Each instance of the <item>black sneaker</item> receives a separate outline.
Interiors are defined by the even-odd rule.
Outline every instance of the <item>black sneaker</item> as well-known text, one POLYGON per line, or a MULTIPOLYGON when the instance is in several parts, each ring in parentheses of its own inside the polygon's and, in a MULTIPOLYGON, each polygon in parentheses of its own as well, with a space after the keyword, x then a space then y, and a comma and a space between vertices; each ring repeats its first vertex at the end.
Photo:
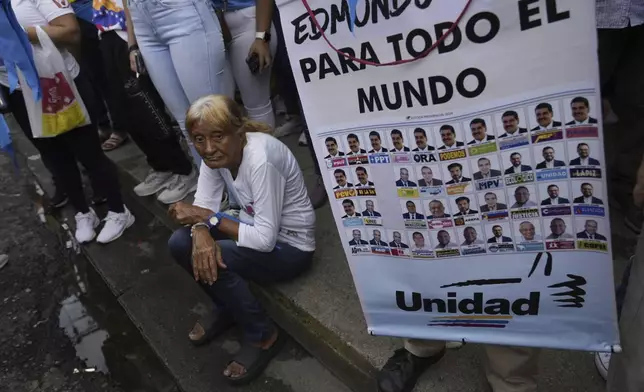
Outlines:
POLYGON ((100 205, 106 203, 107 201, 107 197, 98 195, 93 195, 91 199, 91 205, 94 206, 100 205))
POLYGON ((58 188, 57 187, 54 195, 50 200, 50 204, 52 208, 60 208, 64 206, 68 203, 68 198, 66 193, 62 191, 58 188))
POLYGON ((426 369, 442 359, 445 354, 445 349, 430 357, 426 358, 417 357, 409 352, 405 349, 401 348, 394 353, 380 371, 377 377, 378 388, 378 392, 411 392, 420 376, 426 369))

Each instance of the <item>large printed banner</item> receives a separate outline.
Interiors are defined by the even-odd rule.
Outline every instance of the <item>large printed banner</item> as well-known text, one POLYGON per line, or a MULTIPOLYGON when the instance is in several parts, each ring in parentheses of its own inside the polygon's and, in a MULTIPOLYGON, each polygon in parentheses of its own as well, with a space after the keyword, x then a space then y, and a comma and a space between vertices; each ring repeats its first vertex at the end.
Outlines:
POLYGON ((280 8, 289 55, 337 225, 371 334, 420 338, 602 351, 616 349, 619 342, 615 312, 610 233, 598 83, 594 2, 574 0, 473 0, 466 10, 467 0, 307 0, 329 43, 325 41, 301 0, 293 0, 280 8), (428 56, 409 63, 440 39, 459 20, 448 36, 428 56), (340 55, 330 45, 351 56, 340 55))

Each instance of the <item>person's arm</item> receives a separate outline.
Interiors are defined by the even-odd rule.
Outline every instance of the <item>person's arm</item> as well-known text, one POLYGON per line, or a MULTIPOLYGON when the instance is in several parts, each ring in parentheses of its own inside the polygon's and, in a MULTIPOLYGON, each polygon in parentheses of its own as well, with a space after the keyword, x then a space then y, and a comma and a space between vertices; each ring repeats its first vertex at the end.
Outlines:
MULTIPOLYGON (((67 14, 61 15, 51 19, 47 25, 40 26, 43 30, 50 38, 54 44, 60 47, 75 49, 80 43, 80 28, 73 12, 67 14)), ((31 43, 38 44, 39 42, 35 26, 27 26, 25 30, 31 43)), ((45 12, 42 13, 46 16, 45 12)))
MULTIPOLYGON (((270 34, 274 3, 274 0, 256 0, 256 32, 261 33, 265 32, 270 34)), ((256 38, 251 46, 249 53, 249 58, 254 53, 258 56, 259 64, 259 69, 260 71, 269 67, 272 61, 270 50, 269 42, 265 40, 256 38)), ((271 37, 271 39, 277 39, 277 37, 271 37)))
POLYGON ((128 41, 128 47, 131 47, 137 44, 136 35, 135 37, 134 27, 129 10, 127 6, 127 1, 123 1, 123 7, 126 18, 126 25, 128 41))
POLYGON ((225 183, 219 171, 210 169, 202 165, 199 176, 194 203, 191 205, 184 202, 179 202, 172 205, 169 209, 169 214, 177 223, 187 225, 193 225, 200 222, 204 222, 207 218, 220 209, 225 183))
POLYGON ((278 170, 271 163, 266 163, 253 171, 251 182, 252 195, 257 195, 253 206, 255 211, 254 224, 250 225, 243 223, 233 225, 233 222, 224 219, 220 227, 223 232, 234 237, 234 231, 237 231, 237 242, 239 246, 253 249, 263 252, 269 252, 274 249, 279 231, 283 206, 283 202, 286 184, 286 180, 278 170))

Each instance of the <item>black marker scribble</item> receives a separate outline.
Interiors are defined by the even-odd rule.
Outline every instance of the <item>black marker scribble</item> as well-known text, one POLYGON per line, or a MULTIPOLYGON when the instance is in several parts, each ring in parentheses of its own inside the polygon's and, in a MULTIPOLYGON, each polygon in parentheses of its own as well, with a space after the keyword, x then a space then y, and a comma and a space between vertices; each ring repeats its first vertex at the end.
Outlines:
MULTIPOLYGON (((550 252, 546 252, 547 257, 546 259, 546 263, 544 269, 544 276, 551 276, 552 270, 552 256, 550 252)), ((531 277, 535 271, 539 264, 543 255, 543 252, 539 252, 536 256, 531 270, 529 273, 528 277, 531 277)))
POLYGON ((494 279, 488 279, 470 280, 459 282, 449 284, 441 286, 441 288, 455 287, 478 286, 489 285, 510 284, 514 284, 523 282, 521 278, 498 278, 494 279))
POLYGON ((587 293, 584 289, 580 287, 588 283, 584 277, 572 274, 566 274, 571 280, 551 285, 547 288, 558 288, 565 287, 570 289, 569 291, 559 292, 550 295, 554 297, 561 297, 565 296, 570 298, 555 299, 554 302, 563 303, 557 307, 570 307, 581 308, 586 300, 582 297, 587 293))

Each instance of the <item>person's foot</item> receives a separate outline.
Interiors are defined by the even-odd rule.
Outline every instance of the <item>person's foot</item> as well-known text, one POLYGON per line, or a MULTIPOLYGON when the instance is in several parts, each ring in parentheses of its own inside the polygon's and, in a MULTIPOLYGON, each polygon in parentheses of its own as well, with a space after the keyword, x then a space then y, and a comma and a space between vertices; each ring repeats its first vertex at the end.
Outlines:
POLYGON ((106 141, 102 143, 102 147, 103 151, 111 151, 121 146, 126 142, 128 138, 127 134, 120 134, 113 132, 110 136, 106 141))
POLYGON ((607 380, 608 374, 609 365, 611 357, 611 353, 603 353, 597 352, 594 356, 595 365, 598 371, 604 380, 607 380))
POLYGON ((99 194, 93 194, 91 198, 91 205, 93 206, 97 206, 103 204, 107 202, 107 197, 99 194))
POLYGON ((95 228, 100 224, 100 220, 93 209, 90 208, 89 212, 85 213, 80 213, 80 212, 75 215, 76 227, 75 236, 76 240, 80 243, 85 243, 90 241, 94 239, 96 235, 95 228))
MULTIPOLYGON (((234 379, 244 375, 246 372, 246 368, 242 365, 234 361, 232 361, 223 372, 224 376, 234 379)), ((277 328, 271 337, 259 346, 262 350, 266 350, 270 349, 277 340, 279 335, 277 328)))
POLYGON ((327 199, 327 195, 322 178, 319 174, 315 181, 313 186, 308 189, 308 193, 312 204, 315 210, 321 207, 326 203, 327 199))
POLYGON ((109 211, 105 219, 104 218, 105 224, 97 238, 97 242, 105 244, 113 241, 119 238, 125 230, 134 224, 135 218, 128 209, 124 205, 124 212, 120 213, 109 211))
POLYGON ((67 194, 58 187, 57 186, 55 192, 54 196, 50 199, 50 204, 52 208, 60 208, 64 206, 68 203, 68 198, 67 194))
POLYGON ((157 198, 159 201, 165 204, 171 204, 183 200, 187 195, 196 190, 197 184, 197 175, 195 170, 188 175, 184 175, 174 174, 167 182, 166 188, 161 192, 157 198))
POLYGON ((412 354, 402 347, 401 349, 395 351, 394 355, 390 357, 377 376, 378 392, 408 392, 413 389, 418 379, 427 368, 442 359, 445 353, 445 349, 431 357, 424 358, 418 357, 412 354))
POLYGON ((134 191, 138 196, 142 197, 152 195, 165 188, 169 179, 174 175, 170 172, 161 172, 150 170, 143 182, 134 187, 134 191))
MULTIPOLYGON (((303 131, 300 136, 298 140, 298 145, 301 146, 308 146, 308 141, 306 137, 306 131, 303 131)), ((312 158, 315 159, 315 157, 312 158)))
POLYGON ((287 136, 294 133, 301 132, 303 127, 301 115, 288 115, 286 120, 283 124, 275 128, 273 135, 274 137, 279 138, 287 136))

